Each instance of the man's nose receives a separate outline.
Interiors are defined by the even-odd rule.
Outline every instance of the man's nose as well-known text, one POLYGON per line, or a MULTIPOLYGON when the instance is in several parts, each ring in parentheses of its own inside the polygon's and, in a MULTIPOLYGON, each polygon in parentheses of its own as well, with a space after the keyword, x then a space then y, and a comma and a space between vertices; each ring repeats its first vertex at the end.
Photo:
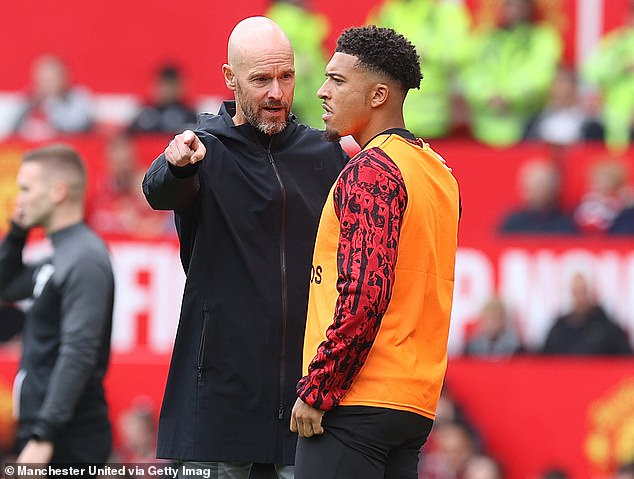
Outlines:
POLYGON ((327 90, 326 90, 325 86, 326 82, 324 82, 318 90, 317 93, 318 98, 323 99, 321 100, 328 98, 327 90))
POLYGON ((269 97, 273 98, 274 99, 278 99, 278 100, 282 98, 283 93, 278 80, 274 79, 272 82, 268 93, 269 97))

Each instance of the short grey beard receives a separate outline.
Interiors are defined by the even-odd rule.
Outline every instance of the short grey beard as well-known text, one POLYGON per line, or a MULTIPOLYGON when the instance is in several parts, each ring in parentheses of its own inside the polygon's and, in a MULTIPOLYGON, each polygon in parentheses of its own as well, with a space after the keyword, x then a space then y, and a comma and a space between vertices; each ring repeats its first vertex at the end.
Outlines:
POLYGON ((258 117, 257 112, 253 110, 248 103, 242 106, 243 112, 248 122, 254 127, 263 133, 270 136, 279 133, 285 129, 286 125, 286 119, 282 122, 267 122, 262 120, 258 117))
POLYGON ((257 116, 252 119, 247 118, 248 122, 253 126, 263 133, 270 136, 277 134, 284 130, 286 126, 286 121, 282 122, 269 122, 261 121, 257 116))

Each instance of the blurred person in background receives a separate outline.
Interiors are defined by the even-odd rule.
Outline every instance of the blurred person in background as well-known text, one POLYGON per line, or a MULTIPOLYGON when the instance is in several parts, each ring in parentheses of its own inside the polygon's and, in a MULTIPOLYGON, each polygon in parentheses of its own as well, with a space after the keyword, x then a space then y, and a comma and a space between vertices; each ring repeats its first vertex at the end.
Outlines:
POLYGON ((144 133, 175 134, 194 127, 197 120, 197 112, 186 103, 184 97, 184 81, 181 70, 176 66, 169 63, 157 70, 153 85, 152 100, 144 105, 129 127, 130 133, 144 133))
POLYGON ((504 479, 504 475, 501 466, 494 458, 484 454, 480 454, 469 459, 465 468, 464 479, 504 479))
POLYGON ((86 178, 84 163, 75 150, 65 145, 53 145, 25 153, 17 178, 19 189, 11 229, 0 246, 0 298, 10 301, 33 299, 25 320, 20 368, 14 384, 14 397, 18 400, 17 462, 39 464, 85 463, 102 464, 108 459, 111 445, 111 430, 104 393, 103 380, 109 361, 114 292, 114 279, 108 251, 104 243, 83 221, 86 178), (43 227, 53 246, 53 255, 36 263, 23 263, 22 256, 29 232, 33 227, 43 227))
POLYGON ((561 179, 559 169, 554 161, 546 159, 537 158, 526 162, 519 168, 517 176, 519 194, 521 202, 520 206, 507 214, 498 227, 499 232, 505 234, 567 234, 576 233, 576 227, 571 214, 564 211, 561 205, 561 179))
MULTIPOLYGON (((459 423, 469 430, 471 436, 474 440, 476 444, 480 444, 479 434, 459 403, 454 398, 446 383, 443 386, 439 400, 436 414, 436 418, 434 422, 434 427, 440 427, 445 424, 454 423, 459 423)), ((425 448, 429 445, 426 443, 425 448)))
POLYGON ((471 356, 488 356, 495 357, 510 356, 523 350, 519 337, 514 327, 513 323, 501 298, 494 296, 484 306, 477 320, 473 334, 467 341, 465 347, 464 354, 471 356))
POLYGON ((556 318, 547 335, 541 350, 542 354, 578 355, 624 355, 632 353, 628 335, 605 311, 602 306, 598 304, 588 279, 583 273, 575 273, 571 279, 570 288, 572 303, 570 311, 556 318))
MULTIPOLYGON (((583 195, 574 211, 574 220, 581 231, 588 233, 604 233, 609 232, 617 218, 622 214, 625 209, 634 207, 634 191, 627 181, 627 169, 624 160, 608 159, 597 160, 588 170, 588 183, 587 190, 583 195)), ((623 221, 622 216, 619 221, 623 221)))
POLYGON ((461 73, 461 89, 470 111, 470 124, 472 135, 481 142, 500 147, 514 144, 522 139, 525 126, 529 119, 537 113, 544 103, 562 54, 562 41, 557 31, 546 23, 536 23, 536 8, 533 0, 503 0, 500 21, 497 27, 476 33, 469 41, 468 59, 461 73))
POLYGON ((590 117, 581 104, 578 91, 576 74, 573 69, 565 66, 560 66, 550 88, 547 102, 544 108, 527 123, 524 134, 524 140, 537 140, 554 145, 570 145, 587 140, 595 140, 603 138, 600 125, 590 117))
POLYGON ((436 428, 441 424, 454 422, 469 423, 469 422, 465 416, 463 410, 453 397, 446 383, 444 383, 442 388, 438 403, 435 424, 436 428))
POLYGON ((629 462, 618 467, 613 479, 634 479, 634 462, 629 462))
POLYGON ((436 447, 420 458, 418 472, 418 479, 466 479, 466 470, 470 460, 478 456, 479 450, 476 441, 468 427, 458 422, 449 422, 434 427, 432 434, 436 447))
POLYGON ((62 59, 54 55, 44 55, 35 59, 32 64, 31 75, 31 84, 26 103, 16 122, 14 129, 15 134, 31 141, 43 141, 60 135, 87 132, 93 127, 93 106, 90 93, 85 87, 73 84, 67 66, 62 59))
POLYGON ((289 37, 295 53, 295 73, 296 79, 293 103, 293 111, 299 121, 315 128, 323 128, 321 103, 316 93, 323 81, 323 70, 327 60, 324 44, 330 30, 329 19, 325 16, 310 9, 306 0, 278 0, 273 2, 267 11, 266 16, 276 22, 289 37))
POLYGON ((570 475, 565 469, 558 467, 552 467, 543 471, 539 478, 540 479, 570 479, 570 475))
POLYGON ((141 166, 133 138, 128 134, 124 132, 114 135, 106 140, 104 156, 106 168, 106 177, 97 184, 94 194, 89 198, 87 212, 87 221, 97 232, 103 235, 121 235, 143 239, 175 237, 175 231, 173 215, 169 212, 154 212, 145 199, 140 185, 145 171, 141 166))
POLYGON ((131 405, 121 413, 117 424, 120 437, 120 444, 116 451, 112 462, 123 463, 138 463, 157 462, 156 455, 156 426, 155 412, 150 398, 138 397, 133 400, 131 405))
POLYGON ((432 463, 427 465, 427 475, 432 477, 432 470, 435 459, 433 457, 440 457, 435 453, 440 449, 439 441, 435 432, 448 424, 457 424, 466 430, 476 450, 480 450, 481 440, 479 431, 475 427, 472 422, 466 415, 461 406, 452 395, 446 383, 445 383, 441 392, 433 428, 428 440, 421 449, 421 453, 419 457, 419 478, 420 473, 423 469, 423 463, 427 463, 427 457, 432 456, 432 463))
POLYGON ((195 462, 195 466, 224 479, 248 478, 254 462, 275 465, 278 478, 292 479, 297 437, 288 427, 301 371, 301 351, 310 281, 318 277, 320 271, 311 271, 311 257, 320 215, 325 199, 347 158, 339 142, 325 142, 323 132, 298 123, 291 111, 295 82, 292 44, 279 26, 267 17, 250 17, 236 24, 229 38, 226 63, 221 67, 226 85, 236 100, 224 102, 218 115, 200 114, 197 130, 177 135, 150 167, 142 184, 148 202, 154 209, 175 210, 182 263, 187 276, 179 322, 159 421, 158 457, 195 462))
POLYGON ((605 130, 605 139, 608 147, 618 150, 624 150, 634 138, 634 0, 628 0, 628 12, 625 16, 623 26, 606 34, 601 40, 595 51, 586 61, 582 68, 582 73, 587 82, 598 88, 601 96, 602 108, 602 119, 605 130))
POLYGON ((454 102, 456 95, 456 75, 464 60, 469 38, 470 17, 468 8, 462 3, 451 0, 386 0, 378 9, 369 16, 367 23, 396 29, 408 38, 416 47, 424 73, 424 77, 420 88, 409 91, 404 106, 404 118, 409 130, 416 135, 425 138, 433 138, 446 137, 451 131, 455 120, 454 102))
POLYGON ((634 234, 634 204, 621 210, 620 212, 614 219, 607 232, 612 235, 630 235, 634 234))

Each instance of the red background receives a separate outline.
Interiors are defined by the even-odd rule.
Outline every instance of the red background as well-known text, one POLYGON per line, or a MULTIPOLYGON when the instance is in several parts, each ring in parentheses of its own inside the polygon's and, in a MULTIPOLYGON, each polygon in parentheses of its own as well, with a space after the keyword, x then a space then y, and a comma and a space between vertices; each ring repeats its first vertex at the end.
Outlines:
MULTIPOLYGON (((568 468, 576 479, 598 479, 612 467, 618 445, 632 437, 628 424, 634 424, 634 404, 619 419, 622 427, 610 432, 609 455, 600 461, 593 461, 585 446, 596 427, 590 419, 593 404, 611 400, 622 385, 634 379, 634 360, 564 359, 554 361, 537 357, 498 361, 475 361, 454 357, 450 362, 447 381, 451 391, 479 430, 490 453, 501 460, 510 479, 535 478, 538 472, 553 464, 568 468), (614 439, 620 433, 623 439, 614 439)), ((565 268, 559 265, 559 257, 575 249, 599 261, 607 254, 616 254, 632 263, 632 238, 571 237, 543 238, 517 237, 510 239, 495 234, 494 229, 502 213, 516 203, 515 173, 524 161, 548 151, 541 145, 523 145, 503 150, 495 150, 465 139, 436 141, 431 145, 446 158, 460 182, 464 208, 460 232, 460 248, 481 254, 490 264, 494 275, 490 288, 495 289, 499 282, 515 280, 500 278, 499 261, 509 250, 521 252, 529 257, 546 252, 553 256, 554 271, 563 277, 565 268)), ((107 378, 107 391, 114 421, 139 396, 148 396, 157 409, 160 405, 170 355, 155 353, 147 340, 153 312, 141 312, 136 317, 123 319, 136 322, 135 346, 131 353, 115 352, 107 378)), ((561 162, 567 170, 565 188, 570 203, 581 193, 588 165, 606 152, 600 144, 574 146, 561 162)), ((15 371, 18 351, 0 351, 0 441, 10 439, 8 416, 10 409, 10 388, 15 371)), ((68 139, 87 158, 91 178, 94 183, 104 176, 102 157, 105 143, 100 136, 85 136, 68 139)), ((164 148, 166 137, 142 137, 135 141, 143 163, 147 164, 164 148)), ((616 294, 616 299, 628 301, 627 291, 634 291, 634 277, 626 271, 618 274, 615 282, 602 285, 609 294, 616 294)), ((17 140, 0 145, 0 161, 6 151, 17 157, 32 145, 17 140)), ((471 278, 471 286, 457 277, 456 297, 465 298, 470 296, 463 291, 483 282, 483 278, 471 278)), ((150 287, 155 279, 150 269, 128 272, 145 279, 139 287, 150 287)), ((124 237, 110 239, 111 247, 136 241, 124 237)), ((149 250, 162 244, 136 240, 137 244, 149 250)), ((631 168, 634 149, 629 149, 623 158, 631 168)), ((167 254, 176 257, 176 250, 169 249, 167 254)), ((178 301, 180 294, 174 294, 174 301, 178 301)))
MULTIPOLYGON (((614 467, 617 447, 628 447, 627 429, 634 420, 634 403, 624 400, 623 394, 634 394, 634 359, 568 359, 518 358, 500 361, 470 360, 454 358, 449 364, 447 382, 451 392, 464 407, 466 413, 479 429, 482 440, 490 453, 500 460, 508 479, 537 479, 540 472, 555 465, 566 468, 574 479, 608 479, 610 470, 614 467), (624 406, 615 413, 626 412, 617 421, 618 427, 597 427, 593 414, 597 407, 605 407, 616 400, 624 406), (606 439, 611 450, 608 456, 593 461, 585 448, 592 437, 597 434, 606 439)), ((108 399, 114 419, 137 398, 145 396, 153 398, 155 406, 162 394, 167 372, 167 356, 134 354, 114 356, 106 381, 108 399)), ((9 397, 14 372, 17 366, 15 353, 0 350, 0 411, 4 408, 9 397)), ((9 423, 0 417, 0 443, 7 440, 10 433, 9 423)))
MULTIPOLYGON (((41 53, 56 52, 66 59, 77 82, 87 85, 96 92, 145 94, 156 66, 165 60, 175 60, 183 66, 191 98, 201 95, 227 95, 219 70, 225 58, 226 38, 234 23, 247 16, 264 13, 269 3, 262 0, 244 0, 238 3, 194 0, 184 3, 164 0, 129 2, 86 2, 79 0, 46 1, 0 1, 0 41, 2 45, 0 91, 15 91, 27 86, 32 59, 41 53)), ((634 379, 634 360, 564 359, 556 361, 525 357, 506 361, 477 361, 452 358, 446 382, 482 434, 491 453, 500 458, 510 479, 533 478, 546 467, 555 463, 570 470, 574 479, 596 479, 604 476, 619 442, 609 443, 611 457, 602 462, 592 461, 584 446, 596 428, 591 419, 594 406, 608 402, 634 379)), ((506 249, 520 247, 527 251, 581 249, 593 252, 615 251, 624 256, 633 252, 630 240, 582 239, 502 239, 493 232, 501 214, 517 203, 515 175, 520 165, 529 158, 551 153, 541 145, 524 145, 498 151, 463 139, 435 141, 432 146, 447 159, 461 185, 464 210, 460 233, 461 247, 479 250, 495 265, 506 249)), ((144 348, 148 332, 141 327, 134 353, 114 353, 107 381, 108 394, 114 420, 138 395, 148 395, 158 407, 162 396, 169 357, 144 348)), ((585 185, 587 166, 607 153, 601 145, 577 145, 560 160, 565 173, 564 195, 567 205, 574 205, 585 185)), ((331 22, 330 49, 342 28, 363 23, 376 0, 355 0, 344 4, 339 0, 313 0, 312 7, 326 14, 331 22)), ((571 64, 578 55, 576 42, 578 10, 585 0, 550 0, 541 2, 558 19, 565 42, 565 59, 571 64)), ((17 350, 0 350, 0 442, 10 438, 10 388, 17 365, 17 350)), ((103 178, 103 138, 88 136, 69 139, 87 159, 93 184, 103 178)), ((608 31, 622 22, 628 0, 605 0, 601 31, 608 31)), ((147 164, 165 147, 166 137, 147 137, 136 140, 142 162, 147 164)), ((7 172, 2 156, 19 157, 20 152, 30 147, 29 143, 8 141, 0 145, 0 183, 7 172)), ((634 420, 634 406, 624 410, 618 430, 626 441, 634 420)), ((466 0, 475 14, 481 14, 494 0, 466 0)), ((634 149, 629 149, 622 158, 633 173, 634 149)), ((4 190, 0 192, 0 208, 11 211, 4 190)))
MULTIPOLYGON (((81 0, 58 0, 52 1, 24 0, 17 2, 6 0, 0 3, 0 16, 3 20, 0 42, 3 46, 0 91, 20 90, 28 84, 30 66, 33 58, 42 53, 59 53, 66 59, 76 80, 99 92, 112 93, 146 93, 156 67, 166 59, 177 61, 183 67, 192 95, 227 95, 220 74, 220 66, 226 59, 226 40, 233 25, 244 17, 264 14, 270 2, 263 0, 240 0, 238 8, 235 2, 218 2, 206 0, 191 0, 186 3, 162 0, 86 2, 81 0)), ((375 0, 356 0, 343 3, 338 0, 314 0, 306 3, 329 18, 331 29, 327 44, 329 51, 333 48, 335 39, 343 28, 364 23, 370 10, 382 2, 375 0)), ((576 56, 577 11, 584 0, 539 0, 546 17, 551 18, 557 23, 565 41, 565 59, 572 64, 576 56)), ((601 31, 609 30, 622 23, 628 0, 605 0, 601 31)), ((477 21, 500 0, 466 0, 477 21)))

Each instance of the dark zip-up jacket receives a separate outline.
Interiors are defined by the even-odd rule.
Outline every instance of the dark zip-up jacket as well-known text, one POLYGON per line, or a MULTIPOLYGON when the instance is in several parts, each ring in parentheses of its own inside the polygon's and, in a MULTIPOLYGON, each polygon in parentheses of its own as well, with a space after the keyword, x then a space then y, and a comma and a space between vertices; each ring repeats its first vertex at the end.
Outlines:
POLYGON ((81 222, 52 233, 49 237, 53 247, 53 255, 34 264, 23 263, 22 256, 28 232, 14 225, 0 246, 0 298, 11 301, 33 298, 28 310, 22 336, 22 354, 14 391, 19 419, 18 442, 23 444, 32 436, 54 442, 55 454, 61 454, 68 449, 72 449, 72 457, 82 462, 102 463, 108 458, 110 447, 110 426, 104 393, 103 380, 109 361, 114 294, 114 280, 109 254, 103 242, 85 223, 81 222), (98 445, 85 439, 100 434, 98 445))
POLYGON ((326 196, 347 158, 339 143, 325 143, 319 131, 297 123, 292 116, 283 132, 272 136, 263 135, 250 125, 234 126, 231 116, 235 113, 235 102, 225 102, 218 115, 201 114, 196 132, 208 151, 203 161, 181 168, 170 165, 162 154, 152 163, 142 184, 149 204, 156 209, 174 209, 181 246, 181 259, 187 275, 180 319, 159 421, 158 456, 172 459, 207 461, 237 461, 288 464, 294 463, 296 436, 289 431, 290 412, 296 398, 295 387, 301 373, 301 355, 315 233, 326 196))

